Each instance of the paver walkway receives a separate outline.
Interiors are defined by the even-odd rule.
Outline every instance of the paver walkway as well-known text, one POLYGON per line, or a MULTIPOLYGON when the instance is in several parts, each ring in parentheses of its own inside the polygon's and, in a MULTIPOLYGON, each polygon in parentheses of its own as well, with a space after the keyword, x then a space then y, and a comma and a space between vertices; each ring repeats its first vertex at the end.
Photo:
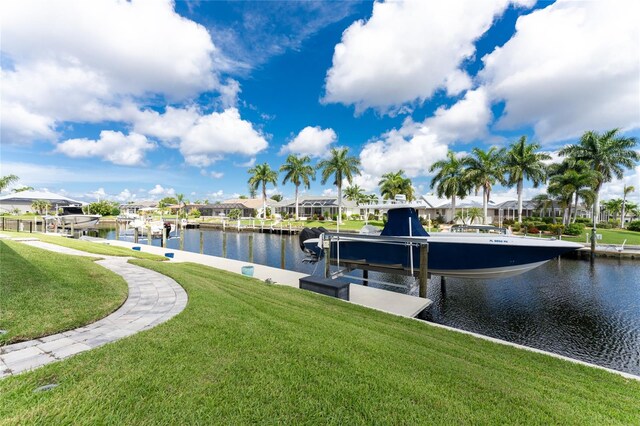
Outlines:
POLYGON ((181 312, 187 305, 187 295, 183 288, 169 277, 141 267, 127 263, 127 258, 97 255, 38 241, 24 242, 34 246, 66 254, 105 258, 98 264, 122 276, 128 285, 129 292, 127 300, 117 311, 98 321, 86 326, 42 338, 0 347, 0 378, 36 368, 106 344, 147 329, 166 321, 181 312))

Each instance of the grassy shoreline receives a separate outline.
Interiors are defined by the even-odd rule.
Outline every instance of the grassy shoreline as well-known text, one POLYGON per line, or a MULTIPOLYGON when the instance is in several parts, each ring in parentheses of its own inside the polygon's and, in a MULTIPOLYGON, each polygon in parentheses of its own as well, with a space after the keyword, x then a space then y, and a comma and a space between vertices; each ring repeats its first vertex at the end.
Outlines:
POLYGON ((7 423, 209 423, 362 424, 551 423, 590 424, 633 423, 639 420, 640 383, 599 370, 502 345, 291 288, 268 285, 252 279, 196 264, 170 264, 133 259, 133 263, 174 277, 189 293, 189 304, 181 314, 156 328, 35 371, 0 381, 0 422, 7 423), (34 396, 33 388, 54 381, 61 385, 52 391, 34 396))
POLYGON ((127 297, 127 284, 120 276, 94 263, 91 259, 64 255, 10 241, 0 241, 0 329, 5 329, 8 333, 0 335, 0 346, 50 335, 92 323, 117 309, 127 297))

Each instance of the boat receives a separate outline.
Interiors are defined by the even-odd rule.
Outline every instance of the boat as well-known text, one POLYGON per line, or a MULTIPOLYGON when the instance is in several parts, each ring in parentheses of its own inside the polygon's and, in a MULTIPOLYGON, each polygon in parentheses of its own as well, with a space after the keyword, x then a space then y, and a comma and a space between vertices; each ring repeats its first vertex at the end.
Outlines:
POLYGON ((139 217, 129 217, 121 221, 125 224, 125 228, 122 233, 124 237, 128 236, 133 237, 136 229, 140 237, 145 237, 150 233, 152 238, 163 238, 163 232, 165 232, 167 239, 175 229, 175 224, 168 221, 164 221, 163 219, 155 220, 146 219, 143 217, 137 216, 139 217))
POLYGON ((351 269, 363 269, 417 276, 420 267, 420 246, 428 243, 428 273, 448 277, 482 279, 511 277, 531 270, 565 253, 582 248, 581 244, 554 239, 513 235, 506 229, 482 226, 471 232, 440 232, 428 233, 420 223, 415 204, 385 205, 388 210, 388 220, 383 230, 377 235, 365 234, 331 233, 321 229, 306 228, 300 234, 300 247, 308 256, 307 261, 317 261, 324 256, 323 242, 328 243, 330 262, 351 269))
POLYGON ((58 214, 44 216, 45 221, 49 223, 49 227, 54 228, 57 224, 57 227, 79 230, 94 228, 98 223, 102 215, 94 214, 83 214, 82 205, 76 204, 57 208, 58 214))

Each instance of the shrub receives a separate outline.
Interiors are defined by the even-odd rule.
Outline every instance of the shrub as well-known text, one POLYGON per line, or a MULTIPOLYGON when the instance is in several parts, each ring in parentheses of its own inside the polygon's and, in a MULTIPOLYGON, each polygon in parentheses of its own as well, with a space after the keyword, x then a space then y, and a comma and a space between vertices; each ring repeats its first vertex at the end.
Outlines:
POLYGON ((229 219, 236 220, 240 218, 241 216, 241 210, 239 209, 233 209, 229 212, 228 217, 229 219))
POLYGON ((592 219, 584 217, 578 217, 575 219, 575 223, 581 223, 586 225, 590 225, 592 223, 592 219))
POLYGON ((553 218, 551 217, 544 217, 543 219, 542 217, 542 222, 546 223, 547 224, 552 224, 553 222, 553 218))
POLYGON ((313 217, 307 217, 307 222, 311 222, 315 220, 315 218, 313 217))
POLYGON ((315 214, 312 216, 314 221, 317 221, 319 219, 319 215, 317 214, 315 214))
POLYGON ((369 213, 368 218, 369 221, 375 220, 376 218, 374 214, 373 213, 369 213))
MULTIPOLYGON (((343 212, 341 215, 342 220, 347 220, 348 217, 346 213, 343 212)), ((355 215, 358 216, 359 218, 359 215, 355 215)))
POLYGON ((577 223, 577 222, 568 225, 565 230, 565 234, 574 236, 581 235, 584 231, 586 226, 582 223, 577 223))
POLYGON ((361 218, 359 214, 352 214, 351 216, 351 220, 360 220, 360 218, 361 218))
POLYGON ((426 226, 428 226, 429 222, 427 218, 423 217, 419 217, 419 218, 421 225, 426 226))
POLYGON ((612 227, 612 225, 610 223, 606 222, 599 222, 596 227, 600 229, 611 229, 612 227))
POLYGON ((636 220, 631 222, 627 225, 627 229, 633 231, 640 232, 640 220, 636 220))
POLYGON ((528 228, 527 226, 525 233, 534 234, 538 234, 540 232, 538 228, 534 226, 529 226, 528 228))
POLYGON ((548 231, 549 231, 555 235, 562 235, 564 232, 564 225, 560 224, 551 224, 549 225, 548 226, 548 231))
POLYGON ((514 223, 512 226, 512 231, 515 232, 520 232, 522 228, 521 224, 519 223, 514 223))
POLYGON ((194 208, 190 210, 189 215, 191 217, 195 218, 199 218, 201 217, 201 213, 198 209, 194 208))
POLYGON ((549 225, 547 223, 541 222, 538 225, 537 223, 537 228, 541 231, 545 232, 549 230, 549 225))
POLYGON ((321 222, 325 221, 325 217, 321 215, 319 215, 318 217, 317 215, 317 220, 321 221, 321 222))
POLYGON ((337 213, 336 215, 335 213, 332 217, 333 220, 336 221, 337 221, 338 217, 337 213))
POLYGON ((503 220, 503 226, 505 226, 514 225, 515 223, 516 222, 512 219, 507 219, 503 220))

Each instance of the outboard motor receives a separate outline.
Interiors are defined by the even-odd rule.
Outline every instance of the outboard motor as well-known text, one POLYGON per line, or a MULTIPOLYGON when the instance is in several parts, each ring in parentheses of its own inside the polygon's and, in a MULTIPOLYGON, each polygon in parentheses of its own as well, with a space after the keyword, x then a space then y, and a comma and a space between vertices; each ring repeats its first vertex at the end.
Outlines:
POLYGON ((170 236, 171 228, 171 223, 167 222, 164 222, 163 225, 164 230, 167 240, 170 236))
POLYGON ((305 246, 305 241, 312 239, 318 239, 321 234, 328 232, 325 228, 321 227, 316 228, 305 228, 300 232, 299 237, 299 242, 301 250, 306 253, 312 256, 316 260, 321 256, 322 252, 321 248, 316 246, 310 247, 305 246))

